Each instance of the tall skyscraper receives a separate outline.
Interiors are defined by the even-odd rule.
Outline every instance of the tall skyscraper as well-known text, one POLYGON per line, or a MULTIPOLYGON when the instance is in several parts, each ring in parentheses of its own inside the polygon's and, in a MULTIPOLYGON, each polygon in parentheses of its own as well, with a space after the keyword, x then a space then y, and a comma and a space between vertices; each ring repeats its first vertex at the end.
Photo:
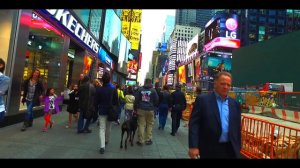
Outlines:
POLYGON ((194 26, 198 25, 196 23, 196 10, 194 9, 177 9, 176 11, 175 20, 175 24, 178 25, 190 26, 194 26))
POLYGON ((200 9, 196 10, 196 20, 197 26, 201 28, 203 30, 204 30, 206 23, 212 18, 214 14, 214 10, 210 9, 200 9))
POLYGON ((163 43, 167 43, 168 42, 171 35, 174 29, 175 23, 175 16, 170 16, 169 14, 166 18, 166 21, 164 26, 163 37, 162 41, 163 43))

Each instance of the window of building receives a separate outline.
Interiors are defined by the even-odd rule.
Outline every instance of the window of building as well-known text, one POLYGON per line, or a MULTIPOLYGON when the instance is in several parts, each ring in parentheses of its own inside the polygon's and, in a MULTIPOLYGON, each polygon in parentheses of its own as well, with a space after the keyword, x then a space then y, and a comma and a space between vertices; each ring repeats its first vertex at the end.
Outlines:
POLYGON ((249 9, 249 13, 252 14, 256 14, 257 13, 257 9, 249 9))
POLYGON ((252 24, 251 25, 250 23, 249 28, 251 32, 256 32, 257 30, 257 29, 256 25, 252 24))
POLYGON ((284 33, 284 28, 277 28, 277 33, 281 34, 284 33))
POLYGON ((262 9, 260 9, 259 12, 261 15, 265 15, 266 14, 266 10, 262 9))
POLYGON ((265 32, 265 27, 263 26, 259 26, 259 32, 258 37, 258 41, 263 41, 264 40, 265 32))
POLYGON ((275 25, 275 18, 268 18, 268 23, 272 25, 275 25))
POLYGON ((286 11, 284 10, 278 10, 278 16, 282 17, 286 16, 286 11))
POLYGON ((300 10, 293 10, 294 12, 294 17, 295 17, 299 18, 300 16, 300 10))
POLYGON ((272 34, 273 33, 275 33, 275 27, 269 27, 268 30, 268 32, 272 34))
POLYGON ((269 16, 273 16, 272 17, 276 16, 276 10, 269 10, 268 12, 269 16))
POLYGON ((266 18, 264 17, 259 17, 259 23, 266 23, 266 18))
POLYGON ((256 16, 250 15, 249 18, 250 21, 255 22, 256 22, 256 16))
POLYGON ((285 22, 283 19, 278 19, 278 25, 283 26, 284 26, 285 22))

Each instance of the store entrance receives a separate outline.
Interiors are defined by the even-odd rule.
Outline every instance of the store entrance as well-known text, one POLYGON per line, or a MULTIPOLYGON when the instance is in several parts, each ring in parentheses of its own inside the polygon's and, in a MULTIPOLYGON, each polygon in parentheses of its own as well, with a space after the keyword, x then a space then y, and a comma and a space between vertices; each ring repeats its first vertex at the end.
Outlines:
POLYGON ((76 84, 76 82, 79 78, 80 74, 82 70, 82 66, 84 51, 84 49, 83 49, 76 44, 76 43, 71 40, 70 39, 70 43, 68 51, 67 70, 66 75, 66 79, 65 88, 67 88, 71 89, 72 85, 75 84, 76 84))

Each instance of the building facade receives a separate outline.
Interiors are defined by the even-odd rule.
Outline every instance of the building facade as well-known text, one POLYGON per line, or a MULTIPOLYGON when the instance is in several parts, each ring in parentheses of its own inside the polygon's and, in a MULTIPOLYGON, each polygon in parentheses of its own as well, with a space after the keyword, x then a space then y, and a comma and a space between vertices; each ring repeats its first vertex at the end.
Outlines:
POLYGON ((197 25, 196 20, 196 10, 194 9, 178 9, 176 10, 175 21, 175 25, 193 26, 196 26, 197 25))
MULTIPOLYGON (((55 89, 58 95, 73 84, 77 84, 80 74, 83 73, 92 79, 99 78, 104 71, 112 73, 115 63, 111 57, 111 53, 104 48, 99 37, 103 31, 101 29, 103 21, 98 22, 101 11, 97 10, 78 11, 63 9, 49 9, 31 10, 0 10, 1 19, 0 24, 4 30, 0 37, 1 39, 1 56, 7 63, 5 74, 11 77, 11 81, 8 94, 4 101, 7 108, 7 112, 5 120, 0 126, 7 125, 23 121, 23 117, 26 107, 21 102, 23 91, 22 87, 24 80, 28 79, 35 69, 40 69, 40 77, 45 89, 51 87, 55 89)), ((43 114, 41 110, 43 106, 35 107, 35 117, 43 114)))
POLYGON ((175 25, 175 27, 171 35, 171 38, 174 39, 180 38, 185 39, 187 40, 185 41, 190 41, 194 36, 201 33, 201 29, 197 27, 185 26, 179 25, 175 25))
POLYGON ((210 9, 197 9, 196 12, 196 22, 198 27, 202 29, 200 30, 204 30, 206 23, 212 18, 214 14, 214 10, 210 9))

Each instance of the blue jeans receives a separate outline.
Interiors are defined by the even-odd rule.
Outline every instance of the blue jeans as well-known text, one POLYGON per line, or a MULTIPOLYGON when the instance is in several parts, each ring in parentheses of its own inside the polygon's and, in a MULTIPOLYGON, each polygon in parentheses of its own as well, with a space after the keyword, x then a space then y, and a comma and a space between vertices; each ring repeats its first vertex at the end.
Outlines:
POLYGON ((0 112, 0 123, 3 121, 5 116, 5 112, 0 112))
POLYGON ((118 107, 118 120, 120 120, 122 109, 124 109, 125 104, 120 104, 118 107))
POLYGON ((90 123, 91 119, 91 118, 86 119, 85 125, 84 123, 84 119, 83 112, 81 111, 79 116, 78 123, 77 131, 79 132, 84 130, 88 130, 89 128, 90 123))
POLYGON ((160 104, 158 109, 159 111, 159 127, 161 127, 163 129, 165 126, 168 114, 168 104, 160 104))
POLYGON ((25 121, 33 120, 33 105, 32 101, 30 101, 26 100, 27 111, 26 112, 25 117, 25 121))

